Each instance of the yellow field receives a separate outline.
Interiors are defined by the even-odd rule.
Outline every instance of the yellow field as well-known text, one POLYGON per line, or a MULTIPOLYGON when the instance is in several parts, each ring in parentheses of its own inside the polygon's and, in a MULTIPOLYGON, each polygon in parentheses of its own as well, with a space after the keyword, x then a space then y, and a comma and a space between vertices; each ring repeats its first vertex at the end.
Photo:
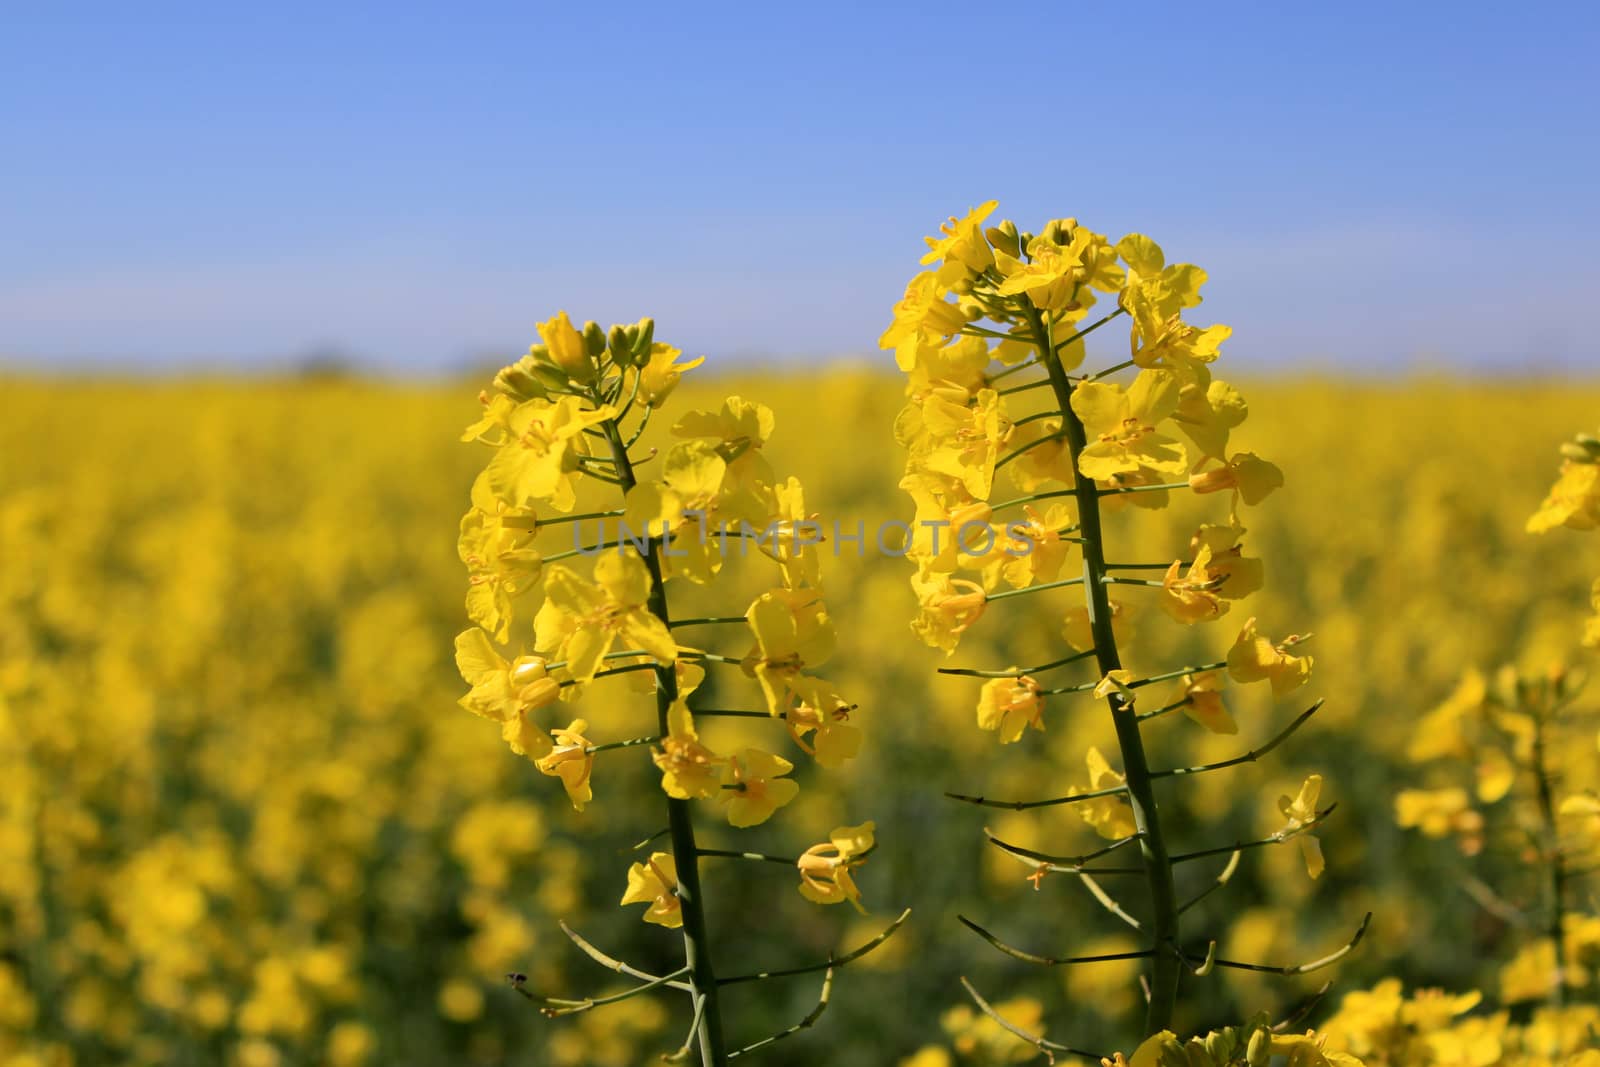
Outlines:
MULTIPOLYGON (((0 381, 0 1064, 639 1064, 680 1044, 677 1019, 645 998, 573 1021, 547 1022, 502 979, 518 970, 541 992, 594 993, 614 977, 582 958, 555 926, 564 917, 598 944, 645 964, 670 958, 677 940, 616 908, 633 842, 659 828, 657 775, 632 749, 605 754, 595 772, 596 803, 575 814, 557 783, 508 751, 495 728, 461 710, 450 642, 464 622, 455 526, 482 455, 456 441, 476 412, 477 382, 407 386, 331 380, 146 384, 0 381)), ((1315 768, 1340 809, 1321 834, 1329 873, 1309 882, 1293 849, 1255 851, 1231 886, 1191 914, 1232 955, 1292 960, 1321 954, 1371 909, 1373 932, 1337 973, 1334 995, 1394 974, 1412 983, 1496 989, 1500 964, 1529 936, 1465 888, 1476 881, 1536 902, 1517 852, 1476 855, 1395 826, 1394 793, 1433 781, 1406 758, 1418 718, 1449 695, 1466 669, 1573 660, 1600 554, 1593 539, 1523 532, 1554 473, 1559 443, 1600 422, 1600 387, 1411 381, 1244 383, 1253 416, 1237 438, 1285 468, 1288 486, 1247 517, 1270 581, 1242 612, 1275 630, 1311 629, 1322 712, 1274 757, 1170 791, 1172 831, 1194 848, 1273 830, 1279 797, 1315 768)), ((934 676, 940 657, 912 638, 907 561, 851 549, 826 563, 827 592, 842 644, 832 675, 860 702, 868 749, 844 773, 804 780, 813 801, 736 841, 791 854, 842 822, 876 819, 880 846, 860 878, 872 916, 856 922, 800 901, 790 872, 729 866, 709 871, 722 952, 754 968, 785 966, 864 939, 905 906, 916 910, 905 933, 841 978, 826 1024, 788 1044, 769 1061, 889 1065, 961 1027, 961 974, 998 996, 1037 998, 1052 1037, 1109 1049, 1136 1007, 1125 963, 1062 972, 1029 970, 998 956, 955 923, 956 912, 992 919, 1016 941, 1057 951, 1112 952, 1129 941, 1084 891, 1060 878, 1033 889, 1016 863, 985 848, 981 828, 1063 854, 1093 847, 1093 833, 1068 811, 1027 818, 952 803, 942 789, 1025 797, 1080 783, 1085 745, 1110 740, 1102 704, 1053 704, 1045 731, 1002 749, 973 723, 977 683, 934 676)), ((903 385, 897 377, 845 371, 684 381, 684 408, 747 390, 778 412, 768 456, 807 485, 809 507, 849 525, 910 517, 891 429, 903 385)), ((1224 758, 1270 736, 1303 707, 1239 701, 1240 736, 1213 737, 1178 715, 1149 732, 1160 763, 1224 758)), ((1065 601, 1042 594, 980 624, 951 663, 990 665, 1028 656, 1030 632, 1055 642, 1065 601)), ((1208 983, 1192 1028, 1299 999, 1325 977, 1282 981, 1228 975, 1208 983)), ((1121 554, 1168 561, 1190 509, 1114 514, 1110 533, 1121 554)), ((733 999, 751 1039, 803 1016, 817 992, 805 984, 733 999)), ((1194 630, 1156 650, 1135 630, 1134 663, 1214 659, 1218 633, 1194 630)), ((1026 1047, 996 1042, 992 1059, 980 1031, 958 1063, 1002 1062, 1026 1047)))

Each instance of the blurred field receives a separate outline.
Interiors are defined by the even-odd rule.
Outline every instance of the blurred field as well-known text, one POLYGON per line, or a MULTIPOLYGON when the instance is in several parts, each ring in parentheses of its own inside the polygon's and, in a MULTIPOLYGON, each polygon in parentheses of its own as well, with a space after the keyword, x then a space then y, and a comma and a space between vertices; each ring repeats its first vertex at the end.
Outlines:
MULTIPOLYGON (((456 443, 480 383, 403 386, 326 379, 179 384, 0 381, 0 1064, 639 1064, 679 1045, 678 1015, 643 999, 575 1021, 545 1022, 500 977, 518 969, 542 992, 596 993, 613 977, 579 956, 555 926, 564 917, 600 945, 648 966, 677 950, 676 938, 618 909, 630 844, 661 827, 656 775, 636 749, 602 755, 590 810, 573 813, 558 784, 508 752, 494 727, 460 710, 450 640, 464 625, 455 527, 482 452, 456 443)), ((1256 614, 1271 633, 1315 631, 1313 694, 1329 706, 1272 761, 1166 788, 1178 841, 1197 848, 1274 829, 1277 797, 1318 769, 1341 808, 1322 834, 1329 873, 1310 883, 1293 849, 1253 853, 1232 886, 1185 919, 1220 938, 1225 954, 1293 960, 1337 945, 1365 910, 1377 912, 1372 936, 1336 974, 1341 989, 1394 973, 1411 983, 1488 987, 1519 936, 1458 888, 1464 870, 1497 885, 1515 881, 1516 856, 1474 858, 1394 827, 1392 796, 1418 777, 1402 756, 1416 718, 1447 695, 1464 669, 1571 656, 1599 560, 1584 539, 1528 537, 1521 528, 1554 474, 1557 444, 1600 420, 1600 384, 1241 382, 1253 415, 1235 441, 1280 463, 1289 486, 1249 514, 1251 553, 1267 560, 1268 585, 1229 620, 1256 614)), ((905 905, 913 924, 884 951, 843 975, 828 1016, 769 1060, 882 1067, 935 1040, 964 973, 999 998, 1027 993, 1044 1002, 1051 1036, 1096 1049, 1123 1038, 1136 995, 1124 965, 1041 973, 999 957, 954 923, 958 910, 1039 951, 1118 951, 1119 928, 1078 886, 1058 877, 1035 892, 1017 864, 982 847, 981 827, 1060 853, 1093 848, 1092 833, 1068 812, 1023 818, 947 802, 943 788, 1002 796, 1053 795, 1082 780, 1082 750, 1111 736, 1096 704, 1053 704, 1047 732, 1002 749, 973 723, 977 682, 934 678, 938 657, 909 635, 908 563, 849 550, 824 571, 843 650, 830 672, 860 704, 869 750, 840 776, 801 775, 812 798, 745 835, 713 827, 709 843, 795 853, 839 823, 876 819, 881 846, 861 876, 871 919, 807 905, 784 870, 712 867, 708 885, 721 955, 742 969, 808 962, 869 934, 905 905)), ((711 407, 727 392, 764 400, 779 414, 768 456, 805 482, 809 506, 850 526, 909 516, 890 427, 901 402, 899 379, 843 372, 685 382, 680 400, 711 407)), ((952 663, 987 666, 1047 659, 1072 591, 1022 598, 983 621, 952 663)), ((1178 715, 1151 728, 1155 763, 1227 757, 1269 736, 1301 707, 1238 703, 1239 738, 1213 738, 1178 715)), ((1119 558, 1171 560, 1198 509, 1173 509, 1112 516, 1119 558)), ((1213 978, 1190 1025, 1228 1021, 1240 1010, 1292 1003, 1323 976, 1295 983, 1213 978)), ((738 986, 729 1011, 752 1040, 805 1014, 814 986, 738 986)), ((1152 671, 1213 658, 1232 634, 1225 626, 1134 637, 1132 665, 1152 671)), ((620 679, 584 707, 599 742, 638 734, 645 711, 620 679)))

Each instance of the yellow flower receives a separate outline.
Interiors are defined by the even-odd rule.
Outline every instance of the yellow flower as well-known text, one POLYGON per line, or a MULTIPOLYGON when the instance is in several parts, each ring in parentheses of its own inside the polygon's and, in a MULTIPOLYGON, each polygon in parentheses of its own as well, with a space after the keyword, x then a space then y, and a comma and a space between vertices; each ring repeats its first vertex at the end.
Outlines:
POLYGON ((535 619, 536 646, 553 659, 562 659, 572 678, 583 683, 593 679, 604 658, 619 638, 625 649, 639 649, 662 665, 675 662, 677 645, 667 625, 647 609, 651 581, 644 563, 633 553, 607 549, 595 565, 593 585, 562 565, 549 567, 545 583, 546 599, 535 619))
POLYGON ((581 812, 592 797, 590 782, 594 759, 590 741, 584 736, 588 729, 587 721, 575 718, 565 729, 551 730, 555 743, 552 751, 536 762, 538 769, 545 774, 559 777, 574 808, 581 812))
POLYGON ((1227 670, 1236 682, 1248 683, 1265 679, 1270 681, 1273 695, 1282 696, 1304 684, 1310 677, 1313 661, 1311 657, 1298 657, 1286 652, 1292 641, 1276 645, 1258 633, 1254 617, 1246 622, 1227 656, 1227 670))
MULTIPOLYGON (((1321 775, 1313 774, 1306 778, 1296 796, 1292 797, 1285 795, 1279 798, 1279 808, 1286 820, 1284 831, 1294 833, 1314 823, 1319 816, 1317 805, 1323 780, 1321 775)), ((1325 866, 1319 843, 1315 836, 1308 833, 1298 833, 1297 837, 1308 874, 1314 879, 1319 877, 1325 866)))
POLYGON ((772 715, 782 715, 789 702, 789 695, 807 667, 820 665, 833 655, 836 640, 833 624, 819 595, 813 590, 780 589, 763 594, 747 609, 746 618, 755 638, 755 645, 744 663, 760 684, 772 715))
POLYGON ((935 272, 920 272, 908 284, 903 297, 894 307, 892 324, 879 339, 880 349, 895 349, 897 364, 902 371, 910 372, 915 365, 919 345, 924 341, 943 343, 966 326, 969 316, 960 306, 944 299, 948 290, 940 284, 935 272))
POLYGON ((1459 787, 1435 790, 1402 789, 1395 796, 1395 819, 1400 828, 1418 828, 1425 836, 1437 839, 1453 836, 1460 836, 1465 852, 1476 853, 1484 823, 1481 814, 1474 810, 1468 793, 1459 787))
POLYGON ((1093 692, 1096 699, 1106 699, 1115 694, 1120 694, 1125 700, 1124 707, 1132 706, 1135 696, 1128 684, 1133 681, 1133 672, 1128 669, 1118 669, 1106 673, 1096 685, 1093 692))
POLYGON ((1200 329, 1181 322, 1181 311, 1201 303, 1200 288, 1207 279, 1206 272, 1190 264, 1165 265, 1163 252, 1156 243, 1143 235, 1131 234, 1120 240, 1116 249, 1128 265, 1127 283, 1120 298, 1132 321, 1130 339, 1133 360, 1141 367, 1169 367, 1186 381, 1205 381, 1206 364, 1216 359, 1219 346, 1232 332, 1226 325, 1200 329))
POLYGON ((655 851, 646 862, 633 864, 628 873, 627 889, 621 900, 622 905, 645 903, 649 905, 642 917, 647 922, 669 928, 679 928, 682 924, 681 902, 676 895, 677 882, 675 860, 671 854, 655 851))
POLYGON ((1075 219, 1065 219, 1059 225, 1058 230, 1071 235, 1067 244, 1058 244, 1047 235, 1036 237, 1027 248, 1028 258, 1025 262, 1001 252, 995 256, 995 264, 1005 279, 995 290, 1002 296, 1026 294, 1035 308, 1060 313, 1060 317, 1069 322, 1080 318, 1095 301, 1092 288, 1114 293, 1123 283, 1123 271, 1116 263, 1116 252, 1102 236, 1078 225, 1075 219))
POLYGON ((585 347, 583 335, 571 322, 565 311, 560 311, 547 322, 539 324, 537 328, 541 338, 548 349, 551 360, 576 381, 585 382, 593 380, 595 373, 595 366, 585 347))
POLYGON ((676 387, 683 373, 699 366, 704 362, 704 356, 683 362, 677 360, 682 354, 680 349, 661 342, 654 342, 651 346, 648 358, 638 370, 638 398, 651 408, 659 407, 676 387))
POLYGON ((697 582, 706 582, 722 567, 719 527, 736 526, 739 519, 759 524, 767 509, 751 491, 724 493, 727 465, 715 444, 697 439, 679 444, 668 450, 660 479, 639 484, 627 493, 624 525, 631 534, 670 535, 672 539, 662 558, 670 574, 680 574, 697 582))
MULTIPOLYGON (((1131 807, 1116 794, 1078 802, 1073 805, 1080 817, 1102 837, 1112 840, 1117 840, 1132 835, 1136 830, 1131 807)), ((1088 789, 1068 788, 1068 794, 1075 796, 1086 792, 1093 793, 1119 786, 1126 782, 1125 776, 1112 770, 1107 760, 1097 747, 1091 746, 1086 753, 1086 762, 1089 774, 1088 789)))
POLYGON ((913 631, 928 645, 939 648, 948 655, 953 653, 965 631, 983 615, 987 600, 985 592, 981 585, 965 579, 953 579, 944 574, 919 571, 913 579, 913 587, 919 600, 919 612, 912 624, 913 631))
POLYGON ((1205 382, 1194 380, 1183 385, 1174 418, 1180 429, 1196 446, 1200 459, 1213 458, 1221 461, 1225 459, 1230 431, 1245 421, 1249 409, 1242 395, 1231 385, 1220 380, 1205 382))
POLYGON ((1591 605, 1596 614, 1586 621, 1583 640, 1584 647, 1600 648, 1600 579, 1597 579, 1591 588, 1591 605))
POLYGON ((537 523, 532 510, 509 508, 489 494, 481 478, 474 484, 474 504, 461 521, 457 552, 468 571, 467 615, 502 643, 508 638, 514 600, 535 588, 542 568, 541 555, 533 545, 537 523))
POLYGON ((1246 531, 1241 526, 1230 524, 1202 524, 1191 539, 1190 546, 1197 559, 1202 551, 1209 553, 1208 571, 1220 582, 1215 589, 1216 595, 1227 600, 1241 599, 1259 590, 1264 585, 1264 565, 1260 559, 1244 557, 1240 540, 1246 531))
POLYGON ((508 436, 483 473, 487 490, 513 508, 524 508, 536 501, 545 501, 558 511, 570 511, 575 503, 574 479, 578 465, 577 457, 588 451, 582 440, 582 431, 616 415, 609 405, 587 410, 577 397, 563 397, 554 402, 535 398, 518 406, 507 419, 508 436))
POLYGON ((1007 467, 1013 481, 1022 492, 1031 494, 1051 480, 1070 486, 1075 481, 1069 445, 1061 432, 1061 418, 1049 418, 1014 425, 1006 440, 1007 448, 1018 456, 1007 467))
MULTIPOLYGON (((987 369, 992 359, 1001 349, 992 352, 982 337, 963 336, 948 344, 921 342, 915 348, 914 365, 908 372, 907 395, 916 398, 935 388, 956 389, 972 397, 990 384, 987 369)), ((1002 342, 1002 347, 1012 342, 1002 342)))
POLYGON ((819 678, 801 677, 791 681, 795 701, 784 713, 789 732, 796 744, 813 757, 823 767, 836 768, 859 753, 862 741, 861 730, 849 722, 850 714, 856 707, 843 699, 831 684, 819 678))
POLYGON ((898 484, 913 500, 916 510, 911 522, 911 539, 906 555, 925 569, 948 572, 973 563, 973 549, 992 539, 989 521, 993 512, 986 501, 968 499, 963 485, 953 486, 942 477, 919 471, 906 474, 898 484), (963 541, 963 530, 975 535, 963 541), (986 532, 985 537, 976 536, 979 527, 986 532))
POLYGON ((1275 465, 1248 451, 1234 454, 1225 464, 1190 476, 1189 487, 1197 494, 1231 490, 1247 505, 1255 505, 1284 483, 1282 471, 1275 465))
POLYGON ((774 430, 775 420, 772 410, 765 405, 729 395, 718 411, 694 411, 683 414, 672 427, 672 433, 679 437, 712 440, 725 463, 724 489, 730 491, 741 489, 754 490, 759 486, 772 486, 777 478, 761 450, 774 430))
POLYGON ((981 689, 977 712, 978 725, 981 729, 998 731, 1000 743, 1005 744, 1019 740, 1028 726, 1040 731, 1044 729, 1042 719, 1043 702, 1039 695, 1040 684, 1030 676, 987 680, 981 689))
POLYGON ((787 804, 798 794, 799 786, 785 776, 794 768, 790 761, 758 749, 746 747, 738 755, 729 758, 723 767, 723 786, 719 800, 726 806, 730 825, 741 828, 757 825, 767 820, 776 809, 787 804))
POLYGON ((1024 507, 1026 521, 1009 523, 996 534, 996 546, 985 564, 985 584, 991 587, 1000 579, 1015 588, 1056 580, 1077 546, 1066 533, 1074 525, 1072 512, 1066 505, 1051 505, 1043 514, 1030 505, 1024 507))
POLYGON ((503 444, 509 432, 509 419, 518 402, 510 396, 503 393, 490 394, 482 391, 479 398, 484 407, 483 413, 479 419, 464 430, 460 438, 463 443, 480 442, 496 446, 503 444))
POLYGON ((1183 701, 1183 714, 1213 733, 1231 735, 1238 733, 1237 726, 1221 698, 1226 679, 1223 671, 1212 671, 1184 675, 1168 703, 1183 701))
POLYGON ((658 749, 652 752, 652 760, 662 773, 662 789, 668 796, 678 799, 705 798, 717 795, 720 788, 720 766, 722 759, 701 743, 685 700, 681 698, 668 709, 669 731, 658 749))
POLYGON ((1078 465, 1084 476, 1105 481, 1124 474, 1182 474, 1188 465, 1184 447, 1174 439, 1158 432, 1157 427, 1177 409, 1180 391, 1177 379, 1167 371, 1143 370, 1126 391, 1118 384, 1091 381, 1078 384, 1071 397, 1071 406, 1084 425, 1089 441, 1080 454, 1078 465))
POLYGON ((1187 625, 1216 618, 1226 612, 1228 605, 1220 599, 1221 576, 1210 571, 1211 550, 1203 544, 1196 553, 1186 575, 1181 574, 1182 562, 1175 559, 1164 576, 1157 602, 1164 612, 1176 621, 1187 625))
POLYGON ((951 216, 948 223, 941 225, 942 238, 924 237, 930 250, 920 261, 922 265, 944 264, 938 275, 941 284, 952 285, 973 274, 981 273, 994 264, 994 257, 983 232, 983 222, 997 207, 998 201, 990 200, 971 211, 962 219, 951 216))
POLYGON ((860 893, 853 879, 852 870, 861 866, 875 846, 875 824, 869 821, 860 825, 838 827, 831 832, 829 842, 811 846, 797 860, 801 881, 798 891, 807 899, 820 904, 829 904, 850 901, 861 914, 867 913, 860 903, 860 893))
POLYGON ((913 451, 911 463, 918 469, 946 476, 962 484, 972 499, 985 501, 991 493, 995 466, 1002 444, 1007 438, 1010 424, 1003 414, 998 393, 991 389, 984 389, 968 404, 965 399, 958 401, 943 391, 932 392, 923 399, 920 410, 924 436, 913 451))
POLYGON ((455 640, 455 659, 461 676, 473 688, 458 702, 467 710, 502 724, 503 736, 515 752, 536 760, 548 754, 553 746, 549 736, 529 721, 530 713, 560 699, 560 684, 548 675, 543 658, 524 656, 510 663, 496 651, 489 638, 481 629, 473 628, 459 634, 455 640))
POLYGON ((1600 525, 1600 455, 1580 445, 1568 447, 1585 456, 1582 460, 1570 458, 1563 460, 1557 480, 1536 512, 1527 520, 1526 528, 1529 533, 1543 533, 1560 526, 1581 530, 1593 529, 1600 525))

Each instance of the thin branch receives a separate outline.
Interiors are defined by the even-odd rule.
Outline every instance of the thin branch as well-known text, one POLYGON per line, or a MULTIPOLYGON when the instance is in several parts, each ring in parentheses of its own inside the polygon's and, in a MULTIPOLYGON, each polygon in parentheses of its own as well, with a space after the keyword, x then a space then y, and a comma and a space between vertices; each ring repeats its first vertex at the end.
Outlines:
POLYGON ((998 950, 1019 960, 1045 966, 1073 965, 1149 958, 1155 954, 1152 950, 1073 957, 1048 957, 1026 952, 1004 942, 975 922, 958 914, 958 920, 998 950))
POLYGON ((584 750, 586 754, 593 754, 601 752, 656 743, 663 739, 657 735, 587 746, 584 750))
POLYGON ((1229 768, 1243 763, 1255 761, 1268 754, 1290 736, 1323 706, 1324 701, 1319 699, 1309 708, 1298 716, 1281 732, 1260 748, 1252 749, 1241 755, 1231 759, 1209 764, 1150 772, 1155 778, 1188 775, 1229 768))
MULTIPOLYGON (((1053 870, 1063 873, 1079 873, 1087 862, 1110 853, 1140 839, 1142 835, 1138 833, 1127 836, 1097 850, 1078 856, 1053 855, 1029 849, 1009 843, 997 837, 989 828, 985 827, 983 832, 990 843, 1002 851, 1021 859, 1048 866, 1053 870)), ((1142 868, 1099 870, 1093 873, 1144 873, 1142 868)))
POLYGON ((843 957, 831 958, 823 963, 782 970, 762 972, 719 978, 717 983, 719 987, 753 981, 796 976, 844 966, 868 954, 893 936, 911 915, 911 909, 907 908, 880 934, 843 957))
POLYGON ((1102 888, 1097 881, 1086 872, 1078 871, 1078 876, 1084 885, 1105 909, 1137 931, 1143 931, 1143 925, 1129 913, 1102 888))
POLYGON ((717 849, 699 848, 696 854, 703 857, 739 858, 755 861, 764 861, 792 867, 797 866, 798 860, 793 858, 779 857, 757 852, 717 849))
POLYGON ((963 668, 938 668, 937 673, 951 675, 984 678, 1016 678, 1041 673, 1077 662, 1095 656, 1093 649, 1073 654, 1051 662, 1031 667, 996 670, 987 670, 963 668))
POLYGON ((1234 852, 1225 867, 1208 887, 1200 892, 1178 908, 1178 913, 1181 915, 1202 901, 1212 893, 1226 885, 1237 871, 1242 857, 1242 852, 1234 852))
POLYGON ((968 994, 981 1011, 1010 1033, 1039 1050, 1050 1064, 1056 1063, 1055 1052, 1061 1052, 1097 1063, 1102 1059, 1099 1055, 1045 1039, 1042 1035, 1034 1035, 1002 1016, 975 988, 966 977, 962 976, 960 980, 968 994))
POLYGON ((1336 963, 1354 951, 1366 933, 1373 913, 1368 912, 1355 933, 1343 946, 1328 955, 1304 964, 1282 967, 1248 963, 1220 958, 1213 960, 1216 966, 1262 973, 1268 973, 1289 976, 1311 973, 1336 963))
POLYGON ((1232 844, 1172 855, 1170 859, 1175 864, 1226 853, 1234 853, 1249 849, 1283 843, 1310 831, 1326 819, 1338 805, 1334 804, 1317 813, 1314 818, 1298 826, 1286 827, 1263 838, 1246 841, 1238 841, 1232 844))
POLYGON ((987 594, 986 601, 991 602, 1018 596, 1072 586, 1082 585, 1085 580, 1081 577, 1005 590, 993 593, 987 594))
POLYGON ((519 983, 516 988, 531 1000, 544 1000, 545 1006, 540 1008, 540 1013, 552 1018, 576 1014, 623 1001, 660 987, 686 988, 686 984, 676 980, 688 974, 690 969, 686 966, 670 974, 609 996, 571 1000, 550 997, 540 998, 527 992, 519 983))
POLYGON ((947 792, 943 795, 950 799, 981 806, 1009 809, 1018 811, 1090 800, 1101 797, 1124 794, 1128 791, 1124 784, 1112 787, 1043 800, 1027 801, 1003 801, 993 800, 980 796, 972 796, 947 792))
POLYGON ((1118 495, 1131 493, 1165 491, 1189 488, 1189 482, 1183 482, 1104 488, 1099 488, 1097 491, 1100 496, 1118 495))
MULTIPOLYGON (((563 921, 558 921, 558 925, 565 935, 586 955, 596 962, 610 970, 644 981, 654 982, 666 980, 661 977, 640 970, 603 952, 585 939, 563 921)), ((670 982, 673 988, 689 990, 690 986, 686 983, 670 982)))
POLYGON ((753 1052, 761 1048, 798 1033, 813 1026, 826 1010, 830 1001, 835 970, 830 965, 826 971, 822 987, 817 1005, 804 1017, 790 1027, 729 1053, 729 1059, 753 1052))
POLYGON ((1312 1014, 1331 988, 1333 983, 1329 980, 1308 997, 1282 1020, 1272 1025, 1271 1030, 1275 1033, 1284 1033, 1297 1028, 1312 1014))
POLYGON ((672 1053, 662 1055, 662 1060, 668 1062, 681 1062, 687 1060, 692 1053, 695 1038, 703 1021, 706 999, 703 994, 695 993, 694 998, 694 1011, 690 1027, 683 1044, 678 1050, 672 1053))

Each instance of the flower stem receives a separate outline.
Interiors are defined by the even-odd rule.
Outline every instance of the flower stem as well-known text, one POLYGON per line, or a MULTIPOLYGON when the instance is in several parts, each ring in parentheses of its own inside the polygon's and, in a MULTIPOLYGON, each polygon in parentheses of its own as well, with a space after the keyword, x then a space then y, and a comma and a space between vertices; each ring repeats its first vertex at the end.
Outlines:
MULTIPOLYGON (((717 979, 712 961, 699 872, 699 855, 689 801, 670 798, 666 798, 677 881, 676 893, 681 905, 683 941, 691 995, 703 1011, 697 1037, 702 1067, 725 1067, 728 1058, 723 1031, 717 979)), ((671 626, 658 542, 652 541, 642 556, 651 581, 647 607, 666 626, 671 626)), ((670 735, 669 711, 678 696, 677 672, 674 663, 655 667, 659 735, 670 735)), ((618 480, 624 495, 638 483, 616 419, 609 419, 602 424, 610 446, 618 480)))
MULTIPOLYGON (((1183 963, 1171 949, 1179 944, 1178 908, 1172 866, 1164 840, 1153 789, 1153 782, 1137 719, 1125 695, 1113 690, 1107 697, 1126 775, 1126 786, 1144 865, 1152 915, 1147 925, 1153 942, 1147 954, 1152 967, 1145 1033, 1154 1034, 1170 1027, 1183 963)), ((1043 317, 1026 298, 1020 303, 1038 343, 1039 358, 1048 372, 1073 464, 1082 553, 1085 602, 1101 676, 1121 669, 1120 654, 1112 627, 1099 500, 1101 494, 1094 481, 1078 470, 1077 459, 1087 444, 1085 427, 1071 406, 1073 386, 1059 360, 1043 317)))
POLYGON ((1552 782, 1546 757, 1548 752, 1547 721, 1542 713, 1536 715, 1532 760, 1537 782, 1539 807, 1545 840, 1541 849, 1546 855, 1549 903, 1546 935, 1553 944, 1556 977, 1548 997, 1551 1006, 1560 1007, 1566 1004, 1566 966, 1564 936, 1564 923, 1567 869, 1561 849, 1552 782))

